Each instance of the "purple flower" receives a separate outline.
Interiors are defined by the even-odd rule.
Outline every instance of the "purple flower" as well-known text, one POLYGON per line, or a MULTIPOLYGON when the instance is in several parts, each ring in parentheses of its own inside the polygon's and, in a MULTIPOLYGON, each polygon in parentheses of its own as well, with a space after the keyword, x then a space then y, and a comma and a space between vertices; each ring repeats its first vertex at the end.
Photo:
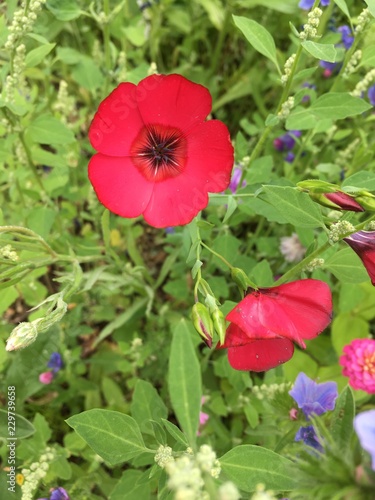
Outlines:
MULTIPOLYGON (((290 133, 286 133, 281 136, 276 138, 273 142, 273 144, 276 150, 281 151, 287 151, 293 149, 293 148, 295 144, 295 140, 293 137, 290 133)), ((300 131, 295 131, 298 132, 300 131)))
POLYGON ((318 384, 302 372, 300 372, 297 377, 294 385, 292 389, 289 393, 304 413, 307 419, 308 419, 311 414, 320 415, 329 410, 333 410, 335 406, 335 401, 338 396, 337 386, 336 382, 329 382, 318 384))
POLYGON ((370 453, 372 461, 372 468, 375 472, 375 409, 358 414, 354 419, 354 429, 358 436, 360 442, 363 449, 370 453))
POLYGON ((323 451, 323 448, 316 434, 315 430, 313 426, 309 426, 305 427, 301 427, 297 433, 295 437, 295 441, 302 441, 308 446, 312 447, 321 452, 323 451))
MULTIPOLYGON (((235 194, 237 190, 238 189, 242 174, 242 168, 236 166, 233 171, 231 181, 229 185, 229 189, 231 190, 232 194, 235 194)), ((247 182, 243 181, 241 187, 245 187, 246 183, 247 182)))
POLYGON ((58 487, 52 491, 50 496, 50 500, 70 500, 67 492, 64 488, 60 487, 58 487))
POLYGON ((354 37, 352 36, 351 35, 351 31, 349 26, 345 25, 339 27, 337 31, 341 33, 342 42, 346 50, 350 49, 354 41, 354 37))
POLYGON ((375 106, 375 85, 372 85, 368 90, 368 97, 370 101, 371 105, 375 106))
MULTIPOLYGON (((316 85, 305 82, 302 86, 302 87, 307 88, 314 90, 316 90, 316 85)), ((302 101, 303 102, 308 102, 310 99, 310 95, 307 94, 303 96, 302 101)))
POLYGON ((319 63, 319 64, 322 68, 327 69, 333 72, 337 67, 338 65, 339 64, 335 63, 330 62, 321 60, 319 63))
MULTIPOLYGON (((309 10, 313 7, 314 1, 315 0, 301 0, 298 5, 300 8, 305 10, 309 10)), ((330 0, 321 0, 320 4, 322 5, 320 6, 328 6, 330 2, 330 0)))
POLYGON ((284 159, 285 159, 286 162, 291 163, 294 161, 295 156, 293 152, 288 152, 284 159))
POLYGON ((62 368, 63 364, 62 358, 60 354, 57 352, 53 352, 51 355, 49 360, 47 364, 47 367, 52 369, 52 372, 55 374, 62 368))

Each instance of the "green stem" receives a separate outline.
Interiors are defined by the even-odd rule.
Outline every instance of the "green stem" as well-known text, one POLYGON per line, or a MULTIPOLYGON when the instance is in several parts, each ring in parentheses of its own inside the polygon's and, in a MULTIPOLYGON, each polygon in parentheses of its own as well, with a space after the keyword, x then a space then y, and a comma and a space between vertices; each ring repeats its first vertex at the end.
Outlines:
POLYGON ((55 252, 42 237, 33 231, 27 228, 20 226, 0 226, 0 233, 7 233, 12 232, 20 234, 38 241, 47 251, 53 258, 57 257, 57 254, 55 252))
POLYGON ((109 19, 110 9, 109 0, 103 0, 103 10, 106 18, 104 23, 102 27, 104 43, 104 53, 105 59, 106 75, 106 79, 104 93, 107 93, 109 84, 111 67, 110 39, 110 32, 109 19))
POLYGON ((234 265, 233 267, 225 258, 215 251, 208 246, 202 241, 200 241, 200 245, 201 245, 214 255, 220 259, 225 265, 229 267, 229 269, 233 269, 234 265))
POLYGON ((219 62, 219 60, 222 55, 222 50, 226 34, 228 29, 229 21, 231 18, 231 10, 229 4, 227 3, 225 8, 223 25, 218 37, 214 53, 211 60, 211 64, 209 72, 210 77, 216 73, 219 62))
POLYGON ((47 195, 41 179, 37 171, 32 159, 31 152, 25 140, 23 132, 20 132, 19 137, 26 154, 28 165, 32 171, 35 178, 44 195, 48 196, 47 195))

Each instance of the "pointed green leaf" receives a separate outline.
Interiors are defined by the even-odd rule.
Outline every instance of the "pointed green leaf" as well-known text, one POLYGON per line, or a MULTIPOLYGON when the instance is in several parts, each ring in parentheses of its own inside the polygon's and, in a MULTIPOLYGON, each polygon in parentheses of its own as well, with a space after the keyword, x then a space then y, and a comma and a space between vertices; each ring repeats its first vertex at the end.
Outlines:
POLYGON ((37 65, 52 51, 56 44, 54 43, 48 43, 36 48, 27 53, 25 60, 26 67, 33 67, 37 65))
POLYGON ((340 394, 336 402, 335 409, 332 416, 332 423, 331 430, 332 438, 342 451, 350 448, 352 433, 353 435, 353 422, 355 414, 355 403, 352 390, 348 385, 340 394))
POLYGON ((321 212, 319 208, 310 198, 307 194, 288 186, 279 186, 267 185, 263 187, 264 191, 267 195, 267 201, 276 208, 281 215, 290 223, 298 227, 324 227, 324 224, 321 212))
POLYGON ((144 432, 153 434, 153 430, 149 423, 152 420, 158 421, 162 418, 167 418, 168 412, 167 408, 156 390, 149 382, 139 379, 136 383, 131 406, 131 414, 144 432))
POLYGON ((114 465, 131 459, 142 453, 150 451, 145 446, 144 442, 137 423, 133 418, 128 415, 115 411, 100 409, 90 409, 67 419, 66 422, 86 441, 88 445, 110 465, 114 465))
POLYGON ((372 106, 363 99, 358 97, 353 96, 345 92, 341 92, 339 93, 332 93, 324 94, 314 101, 314 102, 309 109, 320 119, 335 119, 333 120, 341 119, 360 114, 372 108, 372 106))
POLYGON ((272 489, 286 491, 293 490, 296 486, 296 473, 297 465, 291 461, 270 450, 258 446, 250 445, 241 445, 234 448, 224 455, 219 460, 222 468, 222 472, 242 490, 249 492, 254 491, 259 483, 265 484, 266 489, 272 489))
POLYGON ((367 5, 369 10, 373 17, 374 16, 375 18, 375 0, 364 0, 367 5))
POLYGON ((22 439, 30 436, 35 433, 36 430, 32 423, 30 422, 22 416, 18 414, 12 415, 10 411, 9 413, 4 410, 0 409, 0 417, 1 415, 0 424, 0 437, 5 440, 10 437, 9 432, 10 427, 7 426, 12 424, 10 423, 15 421, 15 430, 16 432, 14 437, 17 439, 22 439), (8 416, 10 420, 8 424, 8 416), (14 417, 14 420, 11 419, 14 417))
POLYGON ((330 62, 335 62, 336 60, 337 52, 333 44, 323 44, 315 42, 307 40, 301 43, 303 47, 309 54, 318 59, 330 62))
POLYGON ((194 348, 191 336, 195 335, 195 330, 185 320, 181 320, 174 332, 172 341, 169 365, 168 379, 169 391, 172 405, 180 425, 189 442, 190 446, 194 447, 199 423, 199 414, 201 407, 202 386, 200 366, 194 348))
POLYGON ((74 142, 75 138, 73 132, 69 129, 61 122, 56 118, 48 114, 43 114, 33 120, 26 129, 27 136, 34 142, 42 144, 66 144, 74 142))
POLYGON ((281 72, 277 60, 275 43, 273 38, 266 28, 255 21, 241 16, 237 16, 233 15, 234 24, 240 29, 254 49, 272 61, 276 66, 280 74, 281 72))
POLYGON ((354 252, 351 248, 345 248, 335 253, 324 262, 324 267, 330 271, 341 281, 345 283, 359 283, 370 280, 365 268, 362 263, 361 259, 354 252))

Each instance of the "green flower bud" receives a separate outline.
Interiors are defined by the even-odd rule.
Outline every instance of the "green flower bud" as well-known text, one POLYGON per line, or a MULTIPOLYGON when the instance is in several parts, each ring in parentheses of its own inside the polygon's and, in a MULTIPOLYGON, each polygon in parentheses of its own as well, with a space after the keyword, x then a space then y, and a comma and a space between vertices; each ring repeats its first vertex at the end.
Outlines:
POLYGON ((17 350, 26 347, 35 341, 39 333, 37 325, 42 320, 38 319, 32 322, 24 322, 20 323, 17 327, 13 329, 10 336, 7 340, 6 350, 9 351, 17 350))
POLYGON ((199 303, 195 303, 192 309, 192 316, 193 324, 196 330, 201 336, 208 347, 212 348, 212 341, 213 333, 214 329, 213 324, 209 311, 206 306, 198 302, 199 303))
POLYGON ((312 193, 325 193, 336 192, 339 188, 339 186, 334 184, 319 180, 315 179, 311 180, 307 180, 303 181, 297 183, 297 187, 303 190, 308 191, 312 193))
POLYGON ((231 276, 233 280, 241 290, 245 291, 250 287, 254 289, 255 289, 259 288, 252 282, 251 282, 246 274, 242 269, 238 268, 232 268, 231 271, 231 276))
POLYGON ((225 318, 223 314, 219 309, 215 309, 213 313, 212 314, 213 325, 216 333, 218 334, 219 338, 221 344, 224 344, 225 339, 226 327, 226 323, 225 318))
POLYGON ((360 196, 356 196, 355 199, 365 210, 370 211, 375 211, 375 196, 368 192, 363 192, 360 196))

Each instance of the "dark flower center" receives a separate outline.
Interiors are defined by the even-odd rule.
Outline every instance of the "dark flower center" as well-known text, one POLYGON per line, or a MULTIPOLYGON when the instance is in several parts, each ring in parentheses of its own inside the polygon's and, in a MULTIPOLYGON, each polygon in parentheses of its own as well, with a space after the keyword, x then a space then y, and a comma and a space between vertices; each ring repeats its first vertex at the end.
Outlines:
POLYGON ((131 148, 131 156, 135 165, 147 180, 156 182, 165 180, 165 179, 178 176, 184 169, 186 162, 187 142, 182 132, 178 128, 165 125, 145 125, 141 130, 134 141, 131 148))

